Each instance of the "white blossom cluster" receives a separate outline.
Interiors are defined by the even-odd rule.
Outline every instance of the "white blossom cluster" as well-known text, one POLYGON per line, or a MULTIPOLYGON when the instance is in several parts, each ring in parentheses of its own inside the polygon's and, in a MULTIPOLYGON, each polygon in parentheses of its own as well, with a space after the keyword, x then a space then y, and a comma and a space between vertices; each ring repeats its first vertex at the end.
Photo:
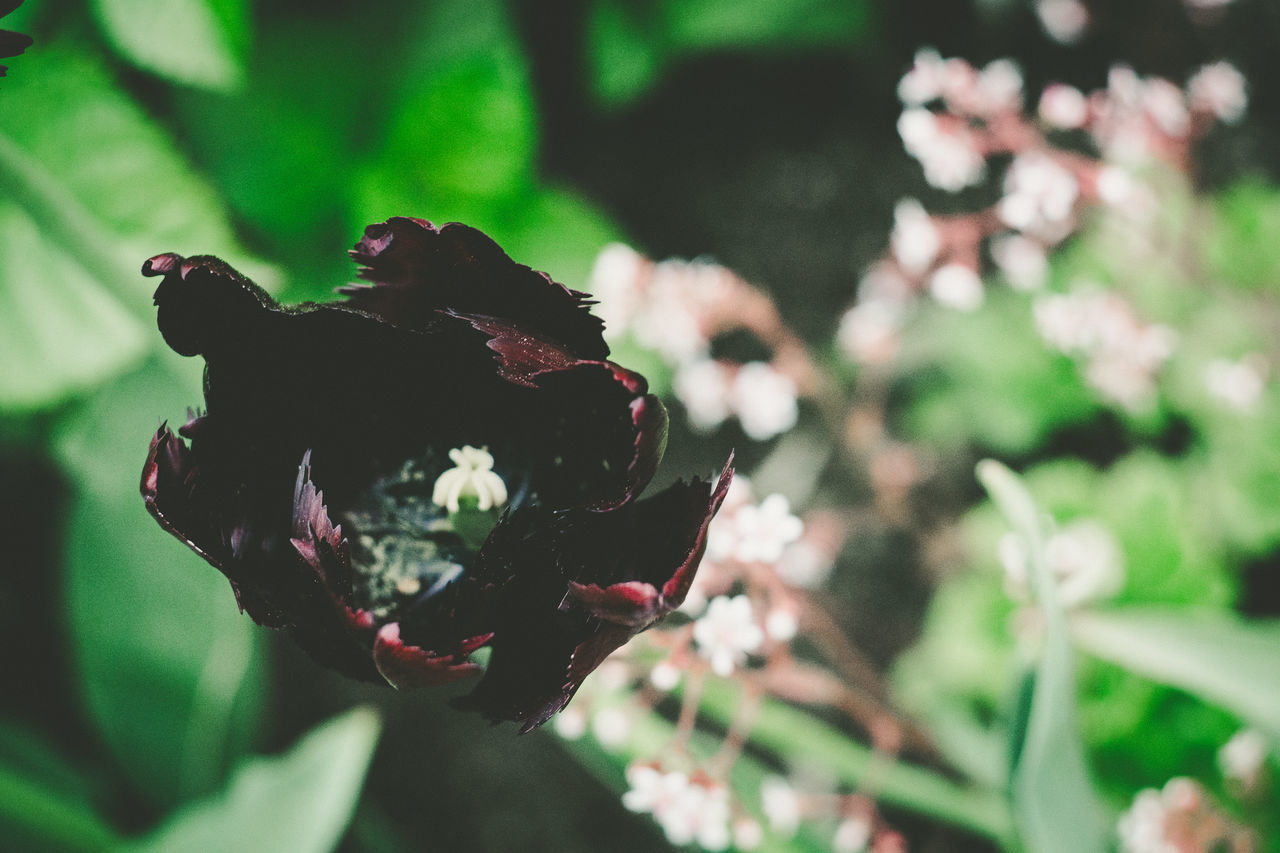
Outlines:
POLYGON ((623 806, 633 812, 651 814, 662 828, 668 840, 674 845, 681 846, 695 843, 708 851, 726 850, 733 840, 730 825, 729 791, 724 785, 709 779, 692 776, 680 770, 666 771, 650 764, 632 764, 627 768, 626 777, 630 789, 622 797, 623 806))
MULTIPOLYGON (((989 238, 990 258, 1014 289, 1037 290, 1048 278, 1047 252, 1075 231, 1080 209, 1101 204, 1116 208, 1141 222, 1156 210, 1150 191, 1133 178, 1130 169, 1153 158, 1181 162, 1191 141, 1214 121, 1237 122, 1248 107, 1244 77, 1225 61, 1207 65, 1193 75, 1184 90, 1164 79, 1140 76, 1124 65, 1111 69, 1106 88, 1087 95, 1070 85, 1051 84, 1042 91, 1038 106, 1038 126, 1023 115, 1023 79, 1016 65, 1002 58, 979 69, 960 58, 944 58, 932 49, 921 49, 899 83, 898 96, 904 107, 897 126, 906 151, 921 163, 927 183, 952 193, 985 180, 992 155, 1012 154, 1003 176, 1003 195, 986 221, 964 216, 934 217, 914 198, 904 198, 896 205, 888 258, 872 267, 860 285, 858 301, 842 316, 837 341, 851 360, 868 365, 883 364, 894 356, 905 307, 916 292, 926 293, 945 307, 971 312, 984 304, 981 243, 989 238), (1084 129, 1091 135, 1103 157, 1099 160, 1057 149, 1050 141, 1047 132, 1084 129)), ((1066 43, 1079 38, 1088 22, 1088 11, 1079 0, 1041 0, 1036 8, 1049 32, 1066 43)), ((1115 378, 1104 368, 1099 382, 1115 378)))
POLYGON ((1220 809, 1199 783, 1186 777, 1176 777, 1165 784, 1161 790, 1147 789, 1139 792, 1128 810, 1121 815, 1117 823, 1120 853, 1183 853, 1187 851, 1232 850, 1252 850, 1256 846, 1249 832, 1220 809))
POLYGON ((898 121, 898 131, 907 152, 919 161, 930 185, 953 193, 985 179, 987 152, 968 119, 972 117, 983 119, 1002 113, 1021 110, 1023 82, 1020 70, 1011 60, 996 60, 979 70, 959 58, 944 59, 933 49, 923 49, 917 52, 912 66, 899 82, 898 95, 905 108, 898 121), (940 102, 946 110, 939 112, 928 108, 933 102, 940 102))
POLYGON ((1199 801, 1199 790, 1190 780, 1178 777, 1169 781, 1162 790, 1148 789, 1139 792, 1128 810, 1121 815, 1117 824, 1121 850, 1125 853, 1180 853, 1179 849, 1168 836, 1167 825, 1171 813, 1192 809, 1199 801))
POLYGON ((764 441, 789 430, 798 420, 797 388, 793 380, 766 362, 754 362, 738 365, 722 360, 701 358, 683 363, 678 367, 674 382, 674 392, 685 408, 693 428, 705 431, 714 430, 731 416, 736 416, 744 432, 753 440, 764 441))
POLYGON ((1087 127, 1105 159, 1118 163, 1139 163, 1153 156, 1159 156, 1172 147, 1183 146, 1199 121, 1239 122, 1247 107, 1247 91, 1243 75, 1227 62, 1218 62, 1202 68, 1191 77, 1185 90, 1164 78, 1139 76, 1131 67, 1121 65, 1111 68, 1106 88, 1088 97, 1087 127))
POLYGON ((758 623, 751 601, 746 595, 718 596, 711 601, 704 614, 695 621, 693 634, 700 655, 709 660, 713 672, 722 677, 729 677, 736 668, 745 663, 747 656, 760 648, 765 638, 764 631, 758 623))
POLYGON ((792 513, 789 501, 781 494, 769 495, 756 503, 748 477, 736 476, 719 512, 709 528, 707 548, 701 565, 681 611, 696 618, 714 598, 726 596, 750 571, 763 571, 778 582, 769 597, 770 605, 762 620, 768 638, 780 642, 789 641, 796 631, 796 605, 782 592, 786 589, 813 589, 821 585, 831 573, 838 547, 825 524, 820 524, 809 534, 803 521, 792 513))
POLYGON ((1142 323, 1124 297, 1087 282, 1076 286, 1070 293, 1046 295, 1034 304, 1036 326, 1044 340, 1065 354, 1084 359, 1086 379, 1105 399, 1131 410, 1141 410, 1154 396, 1156 374, 1173 352, 1177 334, 1167 326, 1142 323))
POLYGON ((711 263, 676 261, 651 262, 624 245, 612 244, 599 253, 593 270, 589 287, 599 302, 597 313, 605 322, 605 336, 612 341, 625 335, 659 355, 675 370, 674 390, 695 429, 711 432, 731 417, 737 418, 744 432, 753 440, 765 441, 791 429, 798 419, 798 390, 793 379, 770 363, 759 361, 742 364, 711 358, 711 336, 715 333, 718 315, 733 301, 735 288, 744 286, 727 269, 711 263))

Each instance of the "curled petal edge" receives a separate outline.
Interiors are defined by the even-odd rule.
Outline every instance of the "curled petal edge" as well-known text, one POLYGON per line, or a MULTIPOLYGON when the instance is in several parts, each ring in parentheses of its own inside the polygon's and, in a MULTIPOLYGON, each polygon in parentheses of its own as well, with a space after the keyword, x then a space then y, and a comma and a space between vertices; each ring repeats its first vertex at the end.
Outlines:
POLYGON ((373 647, 373 658, 379 672, 390 685, 399 689, 440 685, 449 683, 478 674, 483 667, 466 660, 467 656, 487 644, 494 637, 492 632, 472 637, 462 642, 455 653, 439 654, 402 642, 399 623, 393 622, 382 626, 377 633, 373 647))

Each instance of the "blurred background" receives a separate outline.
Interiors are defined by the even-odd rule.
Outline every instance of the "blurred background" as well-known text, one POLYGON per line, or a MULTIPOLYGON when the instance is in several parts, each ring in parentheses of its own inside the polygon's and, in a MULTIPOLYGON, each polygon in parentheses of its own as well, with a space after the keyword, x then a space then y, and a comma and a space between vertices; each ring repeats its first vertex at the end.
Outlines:
POLYGON ((1280 850, 1276 766, 1280 724, 1280 188, 1280 80, 1273 72, 1280 8, 1268 0, 606 0, 389 2, 343 8, 264 0, 27 2, 0 23, 36 39, 0 82, 0 673, 0 848, 17 850, 218 849, 386 851, 653 850, 684 841, 709 849, 876 850, 1280 850), (803 523, 770 559, 726 549, 712 556, 702 600, 742 593, 796 619, 738 650, 736 681, 765 698, 756 728, 736 722, 709 685, 694 738, 669 728, 697 690, 664 694, 654 660, 711 680, 693 606, 574 705, 627 709, 628 728, 552 726, 523 737, 449 709, 449 690, 399 694, 341 680, 238 612, 224 578, 156 527, 136 491, 150 434, 201 401, 199 363, 172 355, 158 336, 141 261, 157 253, 218 254, 286 302, 326 299, 355 272, 345 252, 368 225, 398 214, 478 226, 517 260, 600 297, 616 361, 644 372, 672 410, 672 440, 657 485, 717 469, 732 447, 752 487, 745 504, 803 523), (718 770, 730 793, 733 837, 681 836, 659 806, 620 799, 639 763, 718 770), (988 456, 1022 474, 1000 499, 992 503, 973 471, 988 456), (1015 534, 998 511, 1024 496, 1055 525, 1015 534), (1063 837, 1075 792, 1098 823, 1097 837, 1063 837), (698 751, 734 740, 732 774, 698 751))

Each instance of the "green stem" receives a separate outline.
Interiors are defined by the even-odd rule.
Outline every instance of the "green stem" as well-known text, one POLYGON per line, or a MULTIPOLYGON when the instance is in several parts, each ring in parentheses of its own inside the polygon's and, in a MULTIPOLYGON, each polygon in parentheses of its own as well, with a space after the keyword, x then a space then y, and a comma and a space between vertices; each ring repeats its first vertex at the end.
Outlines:
MULTIPOLYGON (((749 736, 750 743, 768 749, 790 763, 811 764, 829 770, 846 786, 870 788, 878 800, 959 826, 1013 848, 1015 844, 1012 818, 1006 797, 998 791, 962 786, 930 770, 897 761, 890 761, 805 712, 774 699, 763 700, 749 736)), ((720 680, 711 680, 705 685, 700 711, 726 725, 733 719, 738 703, 737 693, 730 684, 720 680)))
POLYGON ((69 801, 58 794, 4 767, 0 767, 0 824, 12 828, 14 835, 38 844, 41 849, 59 850, 71 852, 104 850, 119 844, 121 839, 110 827, 78 803, 69 801))

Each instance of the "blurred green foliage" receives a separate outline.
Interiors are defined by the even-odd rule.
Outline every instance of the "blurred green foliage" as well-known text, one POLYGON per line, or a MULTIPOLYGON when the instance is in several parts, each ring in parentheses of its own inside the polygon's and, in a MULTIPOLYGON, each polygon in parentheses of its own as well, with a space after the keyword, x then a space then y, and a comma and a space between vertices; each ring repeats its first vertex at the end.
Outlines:
MULTIPOLYGON (((156 333, 140 262, 157 252, 216 253, 289 300, 320 299, 353 274, 344 252, 365 224, 397 214, 468 222, 488 232, 515 258, 581 288, 597 251, 625 229, 583 191, 548 179, 541 165, 543 129, 532 61, 508 2, 465 0, 308 12, 238 0, 94 0, 81 8, 31 2, 3 24, 38 37, 0 86, 0 446, 51 460, 69 483, 55 567, 59 599, 30 623, 65 636, 70 656, 67 720, 34 720, 0 707, 0 846, 69 850, 158 849, 333 849, 343 837, 379 734, 375 715, 356 710, 315 730, 284 755, 265 759, 279 682, 264 635, 238 612, 224 580, 150 521, 136 492, 148 436, 199 400, 199 365, 169 355, 156 333)), ((1024 477, 998 486, 1028 536, 1027 501, 1059 522, 1097 518, 1116 536, 1126 570, 1123 588, 1095 613, 1066 615, 1040 596, 1053 624, 1039 658, 1012 638, 1020 610, 1004 593, 994 554, 1007 525, 991 503, 976 505, 963 521, 973 565, 938 585, 917 646, 897 663, 895 688, 969 787, 905 764, 882 782, 884 799, 1008 844, 1010 814, 1036 850, 1089 809, 1094 787, 1110 812, 1174 775, 1194 775, 1229 800, 1215 763, 1216 749, 1245 722, 1280 742, 1276 623, 1242 619, 1243 566, 1273 559, 1280 542, 1280 396, 1273 381, 1246 418, 1205 390, 1204 361, 1275 349, 1280 251, 1280 191, 1255 177, 1205 196, 1171 178, 1151 176, 1163 199, 1156 242, 1138 239, 1123 221, 1096 220, 1053 260, 1053 289, 1087 277, 1118 288, 1181 336, 1152 412, 1108 408, 1082 379, 1079 365, 1040 341, 1027 295, 995 288, 978 314, 924 308, 905 342, 896 424, 904 436, 947 456, 994 455, 1016 462, 1024 477), (1092 458, 1067 440, 1074 434, 1102 440, 1107 458, 1092 458)), ((688 58, 728 51, 769 56, 804 50, 852 56, 889 29, 872 3, 829 0, 598 0, 584 4, 584 84, 597 108, 617 113, 645 99, 688 58)), ((775 758, 793 751, 827 762, 848 787, 862 783, 867 750, 830 728, 780 705, 762 712, 758 737, 775 758)), ((617 784, 628 758, 578 743, 580 760, 617 784)), ((662 393, 671 372, 644 353, 620 353, 619 360, 644 369, 662 393)), ((734 767, 744 788, 757 787, 768 767, 754 755, 734 767)), ((318 717, 299 714, 276 726, 291 740, 318 717)), ((735 697, 709 697, 710 713, 727 726, 735 697)), ((639 742, 667 737, 670 726, 653 714, 639 742)), ((821 849, 804 833, 788 849, 821 849)))

